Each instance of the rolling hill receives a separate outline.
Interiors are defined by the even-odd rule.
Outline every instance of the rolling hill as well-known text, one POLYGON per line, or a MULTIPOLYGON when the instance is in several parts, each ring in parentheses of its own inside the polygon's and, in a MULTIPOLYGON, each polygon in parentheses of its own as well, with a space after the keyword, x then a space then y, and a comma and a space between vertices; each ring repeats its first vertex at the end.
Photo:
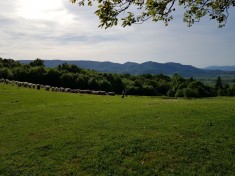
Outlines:
MULTIPOLYGON (((179 63, 170 62, 166 63, 159 63, 150 61, 139 64, 140 63, 131 62, 127 62, 123 64, 110 62, 87 61, 84 60, 44 60, 45 65, 48 67, 55 67, 61 64, 65 63, 77 65, 79 67, 87 69, 92 69, 101 72, 105 72, 123 74, 131 74, 135 75, 142 74, 161 74, 172 75, 176 73, 181 75, 185 77, 192 77, 190 76, 197 77, 203 77, 201 76, 210 77, 214 77, 224 75, 234 75, 235 77, 235 71, 226 71, 216 70, 202 69, 194 67, 190 65, 183 65, 179 63)), ((27 63, 31 62, 31 60, 20 60, 21 63, 27 63)))
POLYGON ((209 66, 204 69, 211 70, 215 70, 228 71, 235 71, 235 66, 209 66))

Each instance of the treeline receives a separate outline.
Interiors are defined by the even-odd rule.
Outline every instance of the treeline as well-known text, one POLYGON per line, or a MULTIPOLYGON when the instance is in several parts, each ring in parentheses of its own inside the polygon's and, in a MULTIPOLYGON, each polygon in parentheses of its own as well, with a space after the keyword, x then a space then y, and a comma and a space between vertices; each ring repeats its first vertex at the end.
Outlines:
POLYGON ((10 59, 4 59, 0 58, 0 78, 25 82, 31 82, 31 83, 48 85, 58 87, 67 87, 73 89, 81 89, 100 90, 110 92, 114 92, 117 94, 121 94, 123 90, 126 90, 129 95, 137 95, 156 96, 165 95, 171 97, 197 97, 230 96, 235 96, 235 84, 227 85, 229 84, 223 85, 221 78, 219 76, 213 85, 206 85, 199 81, 192 78, 186 79, 177 74, 176 74, 171 77, 161 74, 157 75, 145 74, 136 76, 128 74, 100 73, 93 70, 89 70, 80 68, 75 65, 70 65, 66 63, 59 65, 54 68, 46 68, 42 59, 37 59, 27 64, 21 64, 20 62, 10 59))

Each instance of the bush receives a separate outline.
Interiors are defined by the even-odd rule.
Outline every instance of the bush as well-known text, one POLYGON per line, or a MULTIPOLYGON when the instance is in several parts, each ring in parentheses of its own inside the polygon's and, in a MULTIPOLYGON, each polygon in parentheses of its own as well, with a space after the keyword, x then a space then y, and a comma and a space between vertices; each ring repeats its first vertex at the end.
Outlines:
POLYGON ((175 92, 171 89, 167 92, 167 96, 172 97, 176 96, 175 95, 175 92))
POLYGON ((184 97, 184 89, 178 89, 175 94, 175 97, 184 97))
POLYGON ((156 96, 157 94, 157 93, 156 89, 152 86, 144 86, 144 91, 145 93, 144 94, 148 96, 156 96))
POLYGON ((185 90, 184 88, 184 97, 188 97, 186 98, 191 97, 197 98, 200 97, 199 93, 197 89, 186 88, 185 90))

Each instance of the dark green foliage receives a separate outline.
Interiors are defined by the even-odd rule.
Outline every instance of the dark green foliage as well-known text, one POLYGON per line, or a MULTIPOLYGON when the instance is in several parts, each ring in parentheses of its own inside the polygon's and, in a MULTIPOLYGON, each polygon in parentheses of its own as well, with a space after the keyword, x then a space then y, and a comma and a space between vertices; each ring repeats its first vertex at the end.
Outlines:
POLYGON ((184 89, 184 97, 198 97, 196 98, 200 97, 200 95, 198 91, 198 89, 192 88, 188 88, 184 89))
POLYGON ((12 59, 4 59, 0 58, 0 68, 3 67, 12 68, 21 66, 20 62, 16 61, 12 59))
POLYGON ((223 86, 222 81, 220 76, 216 79, 215 88, 216 90, 223 89, 223 86))
POLYGON ((162 74, 154 75, 150 74, 138 75, 122 74, 100 73, 93 70, 88 70, 82 69, 76 66, 65 63, 59 65, 55 68, 48 68, 43 65, 44 61, 37 59, 27 64, 20 64, 19 62, 9 59, 0 59, 0 78, 2 78, 32 83, 49 85, 59 87, 63 87, 75 89, 81 89, 100 90, 108 92, 114 92, 117 94, 121 94, 123 90, 126 90, 128 95, 137 95, 158 96, 160 95, 172 97, 194 97, 198 98, 201 97, 224 96, 234 96, 235 92, 234 87, 230 84, 222 85, 221 77, 218 77, 216 81, 215 87, 211 87, 204 84, 202 82, 192 78, 187 79, 177 74, 175 74, 171 77, 162 74))
POLYGON ((79 75, 76 79, 75 81, 76 87, 80 89, 84 89, 88 88, 88 80, 89 78, 87 76, 83 75, 79 75))
POLYGON ((176 94, 175 92, 175 97, 184 97, 184 91, 186 90, 182 89, 177 89, 176 94))
POLYGON ((44 61, 38 58, 37 59, 29 63, 30 66, 35 67, 45 67, 44 62, 44 61))
POLYGON ((43 66, 33 66, 35 67, 30 67, 28 70, 27 79, 25 81, 29 82, 36 83, 46 84, 47 82, 46 77, 47 79, 47 69, 43 66))
POLYGON ((78 73, 83 69, 76 67, 78 66, 71 64, 73 65, 66 64, 68 63, 64 63, 60 65, 56 68, 60 71, 65 71, 73 73, 78 73))
POLYGON ((174 92, 171 88, 169 91, 168 89, 167 96, 171 97, 174 97, 175 93, 175 90, 174 92))
POLYGON ((60 71, 57 69, 48 69, 47 72, 46 81, 48 85, 60 87, 61 83, 60 75, 61 75, 60 71))
POLYGON ((13 77, 13 75, 12 70, 11 70, 7 68, 3 68, 5 67, 1 68, 0 69, 0 76, 1 78, 12 79, 13 77))
POLYGON ((122 90, 124 90, 125 87, 122 80, 120 76, 115 74, 108 74, 107 78, 106 76, 107 81, 108 81, 110 82, 112 86, 112 90, 117 93, 120 94, 121 94, 122 90))
POLYGON ((173 0, 149 0, 145 1, 139 0, 138 1, 132 0, 123 0, 125 1, 117 0, 97 0, 99 1, 91 0, 69 0, 73 3, 77 2, 81 7, 88 3, 88 6, 97 5, 97 9, 94 13, 100 18, 100 23, 99 27, 109 28, 118 24, 118 21, 122 21, 122 27, 130 26, 133 24, 138 23, 140 24, 150 19, 155 22, 162 21, 167 26, 169 22, 173 19, 174 11, 184 9, 183 21, 187 23, 189 27, 193 25, 196 22, 200 21, 200 19, 208 15, 210 19, 218 22, 218 27, 223 27, 226 23, 227 19, 229 15, 229 9, 235 6, 235 0, 180 0, 179 1, 173 0))
POLYGON ((100 91, 101 90, 106 91, 110 91, 113 90, 112 85, 110 82, 105 79, 103 79, 98 82, 99 84, 100 91))
POLYGON ((75 77, 73 76, 75 75, 69 72, 68 72, 66 73, 61 74, 60 79, 61 85, 63 85, 63 87, 70 88, 76 88, 75 85, 75 84, 74 80, 77 80, 73 78, 75 77))
POLYGON ((235 84, 234 84, 228 88, 228 96, 235 96, 235 84))
POLYGON ((224 86, 223 83, 223 82, 220 76, 216 79, 215 88, 215 92, 217 93, 214 93, 218 96, 233 96, 235 95, 234 92, 235 88, 234 90, 234 84, 231 83, 230 86, 227 82, 224 86))

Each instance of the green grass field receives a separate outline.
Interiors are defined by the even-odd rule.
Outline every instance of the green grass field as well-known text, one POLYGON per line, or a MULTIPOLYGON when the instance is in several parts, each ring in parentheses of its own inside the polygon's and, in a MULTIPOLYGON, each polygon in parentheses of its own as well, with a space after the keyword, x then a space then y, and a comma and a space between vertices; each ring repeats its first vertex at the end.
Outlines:
POLYGON ((123 99, 119 96, 112 97, 108 96, 87 95, 49 92, 16 87, 10 85, 0 84, 0 175, 91 175, 138 175, 142 176, 165 175, 235 175, 235 98, 229 98, 185 99, 165 99, 161 97, 128 97, 123 99))

